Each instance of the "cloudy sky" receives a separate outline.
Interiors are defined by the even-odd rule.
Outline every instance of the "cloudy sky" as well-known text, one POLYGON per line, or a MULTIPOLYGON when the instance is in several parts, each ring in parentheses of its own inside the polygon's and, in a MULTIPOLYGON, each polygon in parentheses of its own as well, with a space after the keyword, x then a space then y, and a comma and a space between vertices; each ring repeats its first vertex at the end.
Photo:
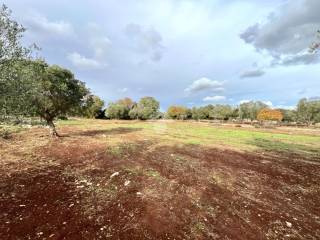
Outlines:
POLYGON ((33 0, 8 0, 4 3, 13 10, 13 16, 26 27, 25 43, 36 42, 42 49, 41 54, 49 63, 65 66, 73 71, 78 79, 86 82, 93 92, 101 97, 107 102, 128 96, 136 100, 143 96, 155 96, 160 102, 163 110, 171 104, 181 104, 187 106, 198 106, 211 103, 226 103, 236 105, 245 100, 261 100, 275 107, 282 106, 292 107, 300 98, 320 96, 320 54, 309 54, 308 47, 316 38, 316 32, 320 27, 320 0, 271 0, 267 1, 253 0, 84 0, 57 0, 53 1, 33 0))

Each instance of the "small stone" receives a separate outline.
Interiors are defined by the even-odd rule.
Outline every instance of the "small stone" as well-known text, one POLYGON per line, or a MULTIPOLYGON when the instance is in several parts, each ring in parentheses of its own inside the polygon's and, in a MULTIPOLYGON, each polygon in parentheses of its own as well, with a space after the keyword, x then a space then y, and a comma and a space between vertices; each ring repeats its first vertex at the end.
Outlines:
POLYGON ((69 208, 74 206, 74 203, 73 203, 69 205, 69 208))
POLYGON ((139 196, 143 194, 140 192, 135 193, 139 196))
POLYGON ((20 205, 18 206, 20 207, 25 207, 27 206, 22 204, 20 205))
POLYGON ((112 178, 119 175, 119 172, 117 172, 113 173, 110 177, 111 180, 112 178))
POLYGON ((52 234, 48 237, 50 238, 56 235, 54 234, 52 234))
POLYGON ((126 180, 124 184, 124 186, 128 186, 129 185, 131 181, 130 180, 126 180))
POLYGON ((292 227, 292 223, 286 221, 287 228, 288 227, 292 228, 290 227, 292 227))

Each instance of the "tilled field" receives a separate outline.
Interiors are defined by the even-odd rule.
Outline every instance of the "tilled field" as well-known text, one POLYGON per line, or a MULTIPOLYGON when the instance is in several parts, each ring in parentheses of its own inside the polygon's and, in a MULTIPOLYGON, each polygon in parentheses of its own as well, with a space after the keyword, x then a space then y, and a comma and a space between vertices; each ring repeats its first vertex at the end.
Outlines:
POLYGON ((8 140, 0 140, 1 163, 0 170, 0 239, 190 239, 320 239, 320 165, 319 158, 294 154, 269 151, 252 152, 206 145, 164 141, 157 137, 144 134, 139 128, 125 128, 121 126, 104 131, 97 129, 87 130, 75 127, 63 127, 61 131, 67 135, 59 139, 51 139, 47 135, 46 129, 34 129, 18 133, 8 140))

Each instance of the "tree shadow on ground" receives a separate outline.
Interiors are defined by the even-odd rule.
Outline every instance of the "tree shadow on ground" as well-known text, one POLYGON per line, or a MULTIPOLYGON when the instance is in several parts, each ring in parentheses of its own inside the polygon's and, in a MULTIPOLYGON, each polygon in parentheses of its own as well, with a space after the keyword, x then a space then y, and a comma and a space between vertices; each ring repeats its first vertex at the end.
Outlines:
POLYGON ((125 134, 134 132, 143 130, 141 129, 143 128, 130 128, 120 127, 116 128, 101 130, 90 130, 78 132, 73 135, 80 136, 87 136, 92 137, 90 136, 95 136, 104 134, 105 135, 110 135, 125 134))

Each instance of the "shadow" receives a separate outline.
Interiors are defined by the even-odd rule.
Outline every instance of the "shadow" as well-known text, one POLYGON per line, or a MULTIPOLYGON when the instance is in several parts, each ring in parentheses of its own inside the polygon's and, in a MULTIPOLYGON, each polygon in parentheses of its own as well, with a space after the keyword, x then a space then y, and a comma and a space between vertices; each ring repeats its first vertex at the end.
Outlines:
POLYGON ((95 136, 104 134, 106 135, 110 135, 125 134, 134 132, 143 130, 141 129, 143 128, 133 128, 117 127, 119 128, 115 128, 104 130, 91 130, 83 131, 75 133, 76 136, 95 136))
POLYGON ((247 143, 255 146, 264 151, 279 153, 283 155, 292 156, 301 156, 304 158, 312 158, 317 160, 320 159, 320 150, 312 146, 305 145, 294 143, 287 143, 275 140, 259 139, 255 139, 252 141, 250 141, 247 143))

